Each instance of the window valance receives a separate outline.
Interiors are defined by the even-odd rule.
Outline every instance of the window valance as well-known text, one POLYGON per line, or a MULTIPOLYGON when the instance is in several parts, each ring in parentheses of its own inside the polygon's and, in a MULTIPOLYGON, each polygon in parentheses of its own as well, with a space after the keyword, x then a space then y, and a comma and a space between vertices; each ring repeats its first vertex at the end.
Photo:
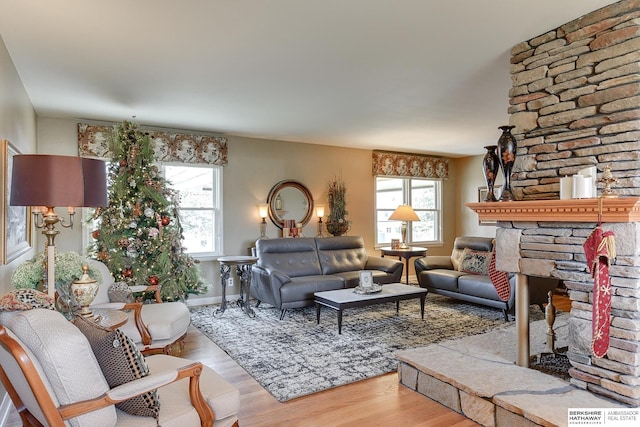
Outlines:
MULTIPOLYGON (((227 166, 227 138, 222 137, 153 130, 148 130, 149 135, 153 141, 155 160, 161 162, 174 162, 190 164, 206 164, 222 166, 227 166)), ((90 157, 106 159, 111 159, 107 137, 112 128, 111 126, 78 123, 78 140, 79 156, 84 157, 90 157)))
POLYGON ((390 152, 374 150, 372 153, 373 171, 373 176, 402 176, 428 178, 433 178, 448 179, 449 167, 448 159, 415 154, 390 152))

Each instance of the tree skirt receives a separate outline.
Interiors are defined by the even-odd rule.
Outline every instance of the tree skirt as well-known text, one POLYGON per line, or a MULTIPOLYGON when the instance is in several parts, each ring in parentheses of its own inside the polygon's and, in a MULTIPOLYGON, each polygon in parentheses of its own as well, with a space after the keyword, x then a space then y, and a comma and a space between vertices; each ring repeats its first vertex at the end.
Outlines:
POLYGON ((284 320, 279 320, 280 311, 268 305, 255 308, 256 317, 251 319, 232 303, 220 318, 213 318, 212 314, 217 305, 191 307, 192 324, 225 351, 280 402, 397 370, 397 361, 394 354, 397 350, 419 347, 444 340, 482 333, 495 328, 508 326, 500 310, 465 303, 429 293, 425 307, 425 320, 420 319, 419 300, 401 301, 399 314, 395 315, 395 303, 344 310, 342 334, 338 334, 336 311, 322 307, 320 325, 316 325, 315 306, 288 310, 284 320))

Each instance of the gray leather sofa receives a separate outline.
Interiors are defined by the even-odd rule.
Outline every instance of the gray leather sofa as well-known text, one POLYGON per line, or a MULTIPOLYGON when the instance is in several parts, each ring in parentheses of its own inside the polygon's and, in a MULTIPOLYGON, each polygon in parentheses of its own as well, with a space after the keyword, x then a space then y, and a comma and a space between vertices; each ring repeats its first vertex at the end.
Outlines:
MULTIPOLYGON (((505 302, 500 299, 488 275, 480 274, 472 274, 459 270, 459 266, 464 249, 468 248, 475 251, 488 252, 493 251, 493 238, 461 236, 455 239, 451 256, 428 256, 417 259, 414 262, 417 277, 420 286, 434 293, 451 297, 464 301, 501 309, 505 315, 505 320, 509 320, 509 314, 514 314, 515 296, 515 275, 510 280, 511 292, 510 299, 505 302)), ((529 276, 529 283, 530 303, 538 305, 543 310, 542 304, 546 303, 548 292, 556 289, 560 280, 529 276)))
POLYGON ((385 258, 369 256, 365 250, 363 238, 358 236, 339 236, 341 237, 261 239, 256 242, 256 254, 258 261, 252 268, 251 295, 258 300, 258 306, 262 301, 280 309, 282 319, 286 309, 314 305, 314 292, 354 287, 358 285, 360 270, 372 270, 374 283, 383 284, 400 282, 403 270, 403 262, 385 258))

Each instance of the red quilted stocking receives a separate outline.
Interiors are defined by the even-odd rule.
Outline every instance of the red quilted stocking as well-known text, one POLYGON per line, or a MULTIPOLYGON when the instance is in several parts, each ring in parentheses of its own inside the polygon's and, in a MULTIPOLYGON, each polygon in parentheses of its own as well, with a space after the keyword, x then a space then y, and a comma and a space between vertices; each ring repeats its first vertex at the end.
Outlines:
POLYGON ((509 280, 508 273, 499 271, 496 269, 495 262, 495 246, 494 248, 491 257, 488 271, 490 279, 498 294, 499 298, 503 301, 508 301, 510 297, 511 289, 509 284, 509 280))
POLYGON ((594 356, 600 358, 606 355, 609 347, 610 318, 611 304, 611 286, 609 272, 610 259, 615 258, 615 245, 613 232, 603 232, 599 224, 587 239, 583 246, 587 260, 590 272, 594 279, 593 298, 592 321, 592 341, 591 345, 594 356))

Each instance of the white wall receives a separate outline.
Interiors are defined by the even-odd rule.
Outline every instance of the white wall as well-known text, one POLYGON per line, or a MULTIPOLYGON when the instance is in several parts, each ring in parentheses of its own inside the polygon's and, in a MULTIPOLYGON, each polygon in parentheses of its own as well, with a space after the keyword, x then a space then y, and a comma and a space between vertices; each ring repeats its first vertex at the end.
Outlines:
MULTIPOLYGON (((36 115, 2 39, 0 36, 0 139, 8 140, 22 153, 33 153, 36 149, 36 115)), ((10 278, 12 273, 16 266, 33 256, 34 249, 6 265, 0 265, 0 295, 4 294, 11 289, 10 278)), ((10 401, 2 385, 0 385, 0 425, 4 425, 4 419, 10 407, 10 401)), ((0 212, 4 212, 4 188, 0 192, 0 212)), ((5 174, 5 166, 0 164, 0 174, 5 174)))
MULTIPOLYGON (((0 139, 8 140, 22 153, 32 153, 36 151, 36 115, 20 79, 3 42, 0 37, 0 139)), ((0 265, 0 296, 11 289, 10 276, 16 266, 33 256, 33 250, 21 256, 7 265, 0 265)), ((0 196, 0 204, 3 210, 4 201, 0 196)), ((0 165, 0 169, 4 175, 4 165, 0 165)), ((5 194, 3 189, 0 195, 5 194)))
MULTIPOLYGON (((486 187, 486 183, 484 178, 482 163, 484 155, 470 157, 456 159, 457 171, 457 176, 459 183, 457 187, 458 192, 456 205, 457 211, 456 236, 463 236, 495 237, 496 230, 496 226, 479 225, 477 214, 464 205, 465 203, 474 202, 478 202, 478 187, 486 187)), ((502 178, 499 178, 495 185, 501 185, 502 178)))

